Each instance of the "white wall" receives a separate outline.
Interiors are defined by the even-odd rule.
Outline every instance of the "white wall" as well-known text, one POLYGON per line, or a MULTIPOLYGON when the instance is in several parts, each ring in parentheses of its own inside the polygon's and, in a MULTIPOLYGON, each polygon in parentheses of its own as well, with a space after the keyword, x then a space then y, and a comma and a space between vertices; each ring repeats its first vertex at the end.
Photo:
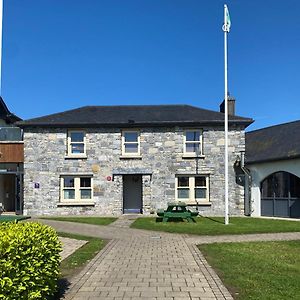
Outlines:
POLYGON ((251 216, 261 216, 261 198, 260 187, 261 183, 266 177, 275 172, 282 171, 288 172, 300 177, 300 159, 292 159, 288 160, 285 160, 273 162, 262 163, 252 164, 247 166, 251 173, 252 180, 251 195, 252 208, 252 212, 251 216))

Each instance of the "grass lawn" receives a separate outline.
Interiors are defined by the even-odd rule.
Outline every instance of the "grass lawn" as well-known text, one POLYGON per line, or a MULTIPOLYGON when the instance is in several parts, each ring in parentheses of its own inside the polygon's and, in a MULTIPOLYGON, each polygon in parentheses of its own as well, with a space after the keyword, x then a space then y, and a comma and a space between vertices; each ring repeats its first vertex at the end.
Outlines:
POLYGON ((275 300, 292 299, 300 299, 300 241, 281 241, 277 242, 259 242, 237 243, 226 243, 203 245, 198 246, 210 264, 216 271, 231 292, 235 299, 240 299, 244 300, 251 299, 271 299, 275 300))
POLYGON ((32 218, 29 216, 25 216, 9 215, 0 215, 0 222, 16 222, 28 219, 32 218))
POLYGON ((82 223, 97 225, 107 225, 117 220, 117 218, 109 217, 79 217, 75 216, 77 217, 43 217, 40 219, 46 219, 50 220, 63 221, 71 222, 82 223))
POLYGON ((300 222, 293 221, 266 219, 242 217, 234 217, 230 218, 230 225, 224 225, 224 218, 218 217, 209 218, 207 217, 195 217, 196 223, 180 222, 169 222, 165 223, 161 222, 157 222, 156 218, 139 218, 130 226, 134 228, 159 231, 163 231, 175 233, 180 233, 202 235, 213 235, 236 234, 264 233, 281 232, 300 232, 300 222))
POLYGON ((98 238, 91 237, 74 234, 65 233, 61 232, 57 232, 59 236, 88 241, 85 245, 78 249, 70 256, 61 262, 61 267, 60 269, 62 278, 69 278, 73 275, 79 272, 87 262, 88 262, 105 246, 106 242, 98 238))

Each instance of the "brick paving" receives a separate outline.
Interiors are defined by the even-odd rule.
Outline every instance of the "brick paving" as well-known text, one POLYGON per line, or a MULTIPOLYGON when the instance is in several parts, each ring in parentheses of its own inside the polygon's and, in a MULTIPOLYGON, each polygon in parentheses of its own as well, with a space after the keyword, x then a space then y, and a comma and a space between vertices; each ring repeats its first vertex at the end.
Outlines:
POLYGON ((211 242, 236 241, 257 238, 254 240, 300 239, 300 233, 231 236, 203 237, 155 232, 126 228, 131 223, 127 220, 116 223, 108 226, 101 226, 45 220, 41 221, 61 231, 84 234, 112 240, 107 245, 85 268, 78 276, 72 279, 72 283, 63 298, 72 300, 119 299, 170 299, 174 300, 197 299, 233 299, 231 295, 197 248, 196 244, 211 242))

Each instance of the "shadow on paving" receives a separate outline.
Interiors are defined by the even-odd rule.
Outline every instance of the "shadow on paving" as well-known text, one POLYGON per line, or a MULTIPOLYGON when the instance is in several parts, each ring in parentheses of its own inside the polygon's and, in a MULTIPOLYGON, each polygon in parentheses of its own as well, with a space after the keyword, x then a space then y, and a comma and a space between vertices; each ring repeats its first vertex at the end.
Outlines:
POLYGON ((68 291, 71 284, 69 280, 66 278, 60 278, 58 281, 58 289, 54 296, 49 300, 59 300, 64 298, 64 296, 67 292, 68 291))

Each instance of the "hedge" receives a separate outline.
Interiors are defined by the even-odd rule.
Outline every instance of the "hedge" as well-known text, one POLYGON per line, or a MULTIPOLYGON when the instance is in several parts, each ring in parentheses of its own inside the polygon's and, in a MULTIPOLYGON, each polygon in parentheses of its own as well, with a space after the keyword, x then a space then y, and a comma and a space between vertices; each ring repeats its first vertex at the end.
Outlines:
POLYGON ((25 223, 0 223, 0 299, 12 300, 42 299, 46 299, 55 293, 57 286, 57 281, 59 273, 60 257, 61 245, 54 229, 48 226, 37 223, 27 222, 25 223))

